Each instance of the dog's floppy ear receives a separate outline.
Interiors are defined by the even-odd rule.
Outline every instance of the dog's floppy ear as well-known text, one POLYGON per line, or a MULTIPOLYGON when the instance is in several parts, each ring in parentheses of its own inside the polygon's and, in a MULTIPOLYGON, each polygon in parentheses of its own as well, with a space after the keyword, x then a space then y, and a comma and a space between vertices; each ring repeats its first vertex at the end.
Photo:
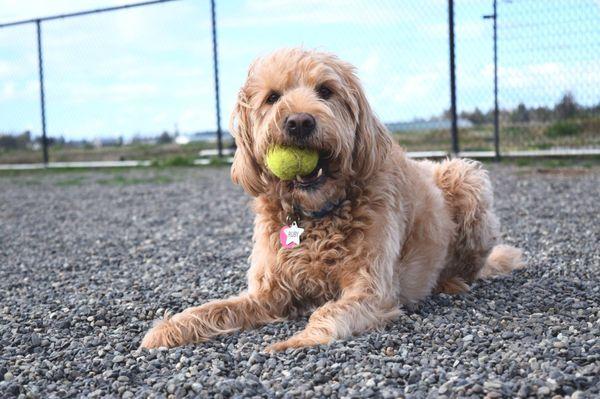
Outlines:
POLYGON ((237 147, 231 169, 231 177, 234 183, 241 185, 245 191, 254 196, 257 196, 264 191, 264 186, 260 174, 260 168, 253 155, 252 147, 254 141, 251 129, 252 128, 249 116, 249 104, 243 87, 239 92, 237 101, 230 119, 230 130, 235 138, 235 142, 237 147))
POLYGON ((378 119, 373 112, 367 100, 361 84, 358 78, 352 70, 347 76, 348 82, 352 89, 351 94, 355 100, 351 107, 357 120, 357 124, 354 151, 353 156, 353 169, 358 177, 365 178, 370 177, 381 165, 383 161, 387 156, 392 146, 392 139, 386 128, 378 119))

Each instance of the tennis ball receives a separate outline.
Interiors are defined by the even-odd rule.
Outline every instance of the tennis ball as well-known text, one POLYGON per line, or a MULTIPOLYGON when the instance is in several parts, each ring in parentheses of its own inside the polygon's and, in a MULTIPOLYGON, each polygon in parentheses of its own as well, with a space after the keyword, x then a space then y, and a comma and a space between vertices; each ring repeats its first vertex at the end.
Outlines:
POLYGON ((289 146, 275 145, 268 150, 266 157, 266 165, 271 172, 281 180, 293 180, 297 175, 304 176, 310 174, 316 167, 319 159, 319 155, 317 151, 289 146))

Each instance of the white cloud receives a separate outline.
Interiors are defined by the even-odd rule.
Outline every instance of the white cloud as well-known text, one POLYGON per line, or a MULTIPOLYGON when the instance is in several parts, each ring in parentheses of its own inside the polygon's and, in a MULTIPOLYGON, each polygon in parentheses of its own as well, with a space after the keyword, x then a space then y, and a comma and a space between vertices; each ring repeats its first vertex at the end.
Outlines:
POLYGON ((397 86, 391 89, 395 93, 392 97, 397 104, 402 105, 410 104, 411 102, 418 101, 431 96, 439 78, 439 73, 431 72, 425 72, 409 76, 401 80, 401 83, 397 86))
POLYGON ((8 61, 0 60, 0 79, 4 80, 15 74, 16 70, 14 63, 8 61))
POLYGON ((214 110, 211 108, 196 106, 198 107, 189 107, 182 110, 179 115, 177 120, 178 124, 178 129, 183 132, 195 132, 207 128, 215 128, 216 124, 214 114, 214 110))
POLYGON ((359 67, 359 70, 362 76, 367 77, 374 77, 377 73, 381 65, 381 58, 377 52, 371 52, 364 60, 359 67))
POLYGON ((111 101, 119 103, 145 99, 148 96, 156 96, 159 92, 159 88, 155 85, 151 83, 118 83, 99 85, 101 84, 83 84, 78 81, 75 85, 67 84, 61 87, 59 91, 64 91, 71 100, 76 103, 95 101, 111 101))
POLYGON ((121 0, 88 0, 84 2, 75 2, 71 0, 0 0, 0 21, 7 22, 15 20, 28 19, 51 15, 61 14, 96 8, 116 6, 122 4, 134 3, 137 1, 131 0, 127 1, 121 0))
MULTIPOLYGON (((553 105, 565 92, 569 91, 574 94, 578 102, 589 105, 600 103, 600 97, 595 89, 600 86, 600 76, 597 72, 600 68, 600 61, 582 61, 566 63, 554 62, 546 62, 504 66, 500 65, 498 73, 500 107, 511 108, 522 102, 532 105, 553 105)), ((460 102, 469 109, 475 106, 486 108, 492 106, 493 82, 493 64, 489 63, 477 70, 469 70, 459 69, 457 75, 458 88, 460 102)))
POLYGON ((39 83, 33 80, 23 81, 6 80, 0 83, 0 102, 4 101, 27 100, 36 99, 39 94, 39 83))
MULTIPOLYGON (((556 87, 559 90, 571 90, 582 89, 600 86, 600 74, 597 73, 600 69, 600 61, 587 61, 585 62, 574 62, 567 64, 555 62, 550 62, 516 66, 500 66, 498 70, 499 81, 504 88, 513 89, 528 89, 535 88, 539 89, 556 87)), ((493 64, 487 64, 481 72, 481 76, 486 79, 493 79, 493 64)))
POLYGON ((403 14, 396 12, 385 12, 386 7, 389 11, 394 2, 380 2, 376 4, 367 0, 305 0, 300 2, 293 0, 266 0, 262 1, 248 0, 239 8, 240 12, 236 15, 224 15, 219 18, 219 27, 232 28, 244 28, 291 24, 298 24, 299 30, 306 26, 327 25, 342 23, 350 23, 356 25, 380 25, 388 23, 397 23, 404 19, 408 18, 408 14, 403 14))
POLYGON ((151 120, 154 125, 159 126, 166 126, 170 121, 167 113, 163 111, 161 111, 152 116, 151 120))
POLYGON ((8 81, 3 83, 2 87, 0 90, 0 101, 5 101, 14 99, 16 93, 15 84, 15 83, 11 81, 8 81))
MULTIPOLYGON (((467 20, 455 25, 455 32, 457 44, 462 45, 464 41, 474 40, 477 41, 486 40, 486 36, 482 40, 482 36, 489 32, 491 36, 491 25, 487 24, 484 20, 478 21, 471 21, 467 20)), ((420 24, 416 26, 422 35, 426 35, 432 38, 447 40, 449 33, 448 22, 439 22, 441 23, 427 24, 420 24)))

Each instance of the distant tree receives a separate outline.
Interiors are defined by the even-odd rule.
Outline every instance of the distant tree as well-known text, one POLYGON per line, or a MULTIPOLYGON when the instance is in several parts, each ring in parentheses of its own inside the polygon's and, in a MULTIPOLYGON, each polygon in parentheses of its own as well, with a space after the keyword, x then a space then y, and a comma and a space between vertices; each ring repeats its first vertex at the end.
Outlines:
POLYGON ((494 121, 494 110, 495 109, 491 108, 484 114, 484 119, 486 123, 493 123, 494 121))
POLYGON ((555 116, 559 119, 566 119, 575 117, 577 115, 579 107, 572 93, 568 92, 563 95, 561 100, 555 105, 554 110, 555 116))
POLYGON ((24 132, 17 136, 17 140, 20 142, 20 146, 24 148, 27 147, 29 147, 31 143, 31 132, 29 131, 24 131, 24 132))
MULTIPOLYGON (((47 139, 48 146, 61 145, 65 143, 65 140, 63 136, 57 137, 48 136, 47 139)), ((43 138, 42 136, 38 136, 32 141, 35 143, 42 145, 43 138)))
POLYGON ((132 138, 131 141, 132 144, 139 144, 143 143, 144 140, 140 133, 135 133, 132 138))
POLYGON ((485 116, 482 111, 478 108, 476 107, 472 112, 468 113, 461 113, 461 117, 466 119, 473 123, 475 125, 480 125, 484 123, 485 123, 485 116))
POLYGON ((553 111, 549 109, 550 108, 543 106, 539 106, 541 107, 534 108, 530 110, 531 121, 532 120, 538 122, 547 122, 552 120, 553 118, 553 111))
MULTIPOLYGON (((42 144, 42 136, 36 136, 35 138, 34 136, 33 142, 40 145, 42 144)), ((49 143, 50 142, 50 138, 48 138, 49 143)))
MULTIPOLYGON (((600 117, 600 103, 587 105, 579 104, 571 92, 566 92, 554 106, 528 106, 524 103, 519 103, 516 108, 510 109, 499 109, 499 118, 502 123, 510 122, 522 123, 537 122, 546 124, 572 118, 596 118, 600 117)), ((462 111, 458 116, 463 119, 467 119, 475 125, 490 124, 494 122, 494 108, 483 111, 477 107, 472 111, 462 111)), ((450 109, 445 109, 439 114, 422 120, 425 122, 438 121, 442 120, 447 121, 451 119, 450 109)))
POLYGON ((517 108, 512 111, 511 114, 510 118, 512 122, 529 122, 530 120, 530 112, 528 108, 522 103, 520 103, 517 107, 517 108))
POLYGON ((12 150, 17 148, 17 141, 15 136, 7 134, 1 134, 0 137, 0 149, 5 150, 12 150))
POLYGON ((0 134, 0 149, 12 150, 15 149, 23 149, 28 148, 31 144, 31 133, 28 131, 26 131, 18 135, 8 134, 0 134))
POLYGON ((166 131, 164 131, 158 138, 157 140, 158 144, 167 144, 172 142, 173 140, 173 139, 170 134, 166 131))
MULTIPOLYGON (((511 120, 512 111, 504 109, 500 109, 499 112, 499 119, 502 124, 511 120)), ((493 120, 493 110, 492 112, 492 122, 493 120)))
POLYGON ((439 118, 432 118, 432 120, 451 120, 452 117, 450 109, 445 109, 439 118))

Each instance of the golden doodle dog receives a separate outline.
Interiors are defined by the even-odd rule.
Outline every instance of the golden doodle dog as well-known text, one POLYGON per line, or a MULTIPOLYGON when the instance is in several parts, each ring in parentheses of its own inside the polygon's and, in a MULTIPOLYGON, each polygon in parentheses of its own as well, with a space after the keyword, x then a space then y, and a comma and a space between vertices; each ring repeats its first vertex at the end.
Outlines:
POLYGON ((170 347, 205 341, 217 335, 250 328, 312 312, 305 328, 285 341, 270 345, 270 351, 324 344, 383 326, 400 314, 399 305, 415 303, 435 292, 456 293, 465 292, 474 280, 505 273, 523 266, 520 249, 499 244, 499 222, 493 211, 493 192, 486 171, 475 161, 455 159, 439 163, 410 160, 374 114, 352 66, 331 54, 301 49, 283 49, 256 61, 250 67, 246 81, 239 93, 231 124, 237 146, 231 173, 232 179, 253 196, 256 215, 247 290, 236 296, 193 307, 157 323, 143 338, 142 348, 170 347), (313 174, 282 182, 265 168, 265 153, 275 144, 296 146, 318 150, 320 157, 313 174), (287 249, 280 241, 280 230, 291 221, 304 230, 296 247, 287 249))

